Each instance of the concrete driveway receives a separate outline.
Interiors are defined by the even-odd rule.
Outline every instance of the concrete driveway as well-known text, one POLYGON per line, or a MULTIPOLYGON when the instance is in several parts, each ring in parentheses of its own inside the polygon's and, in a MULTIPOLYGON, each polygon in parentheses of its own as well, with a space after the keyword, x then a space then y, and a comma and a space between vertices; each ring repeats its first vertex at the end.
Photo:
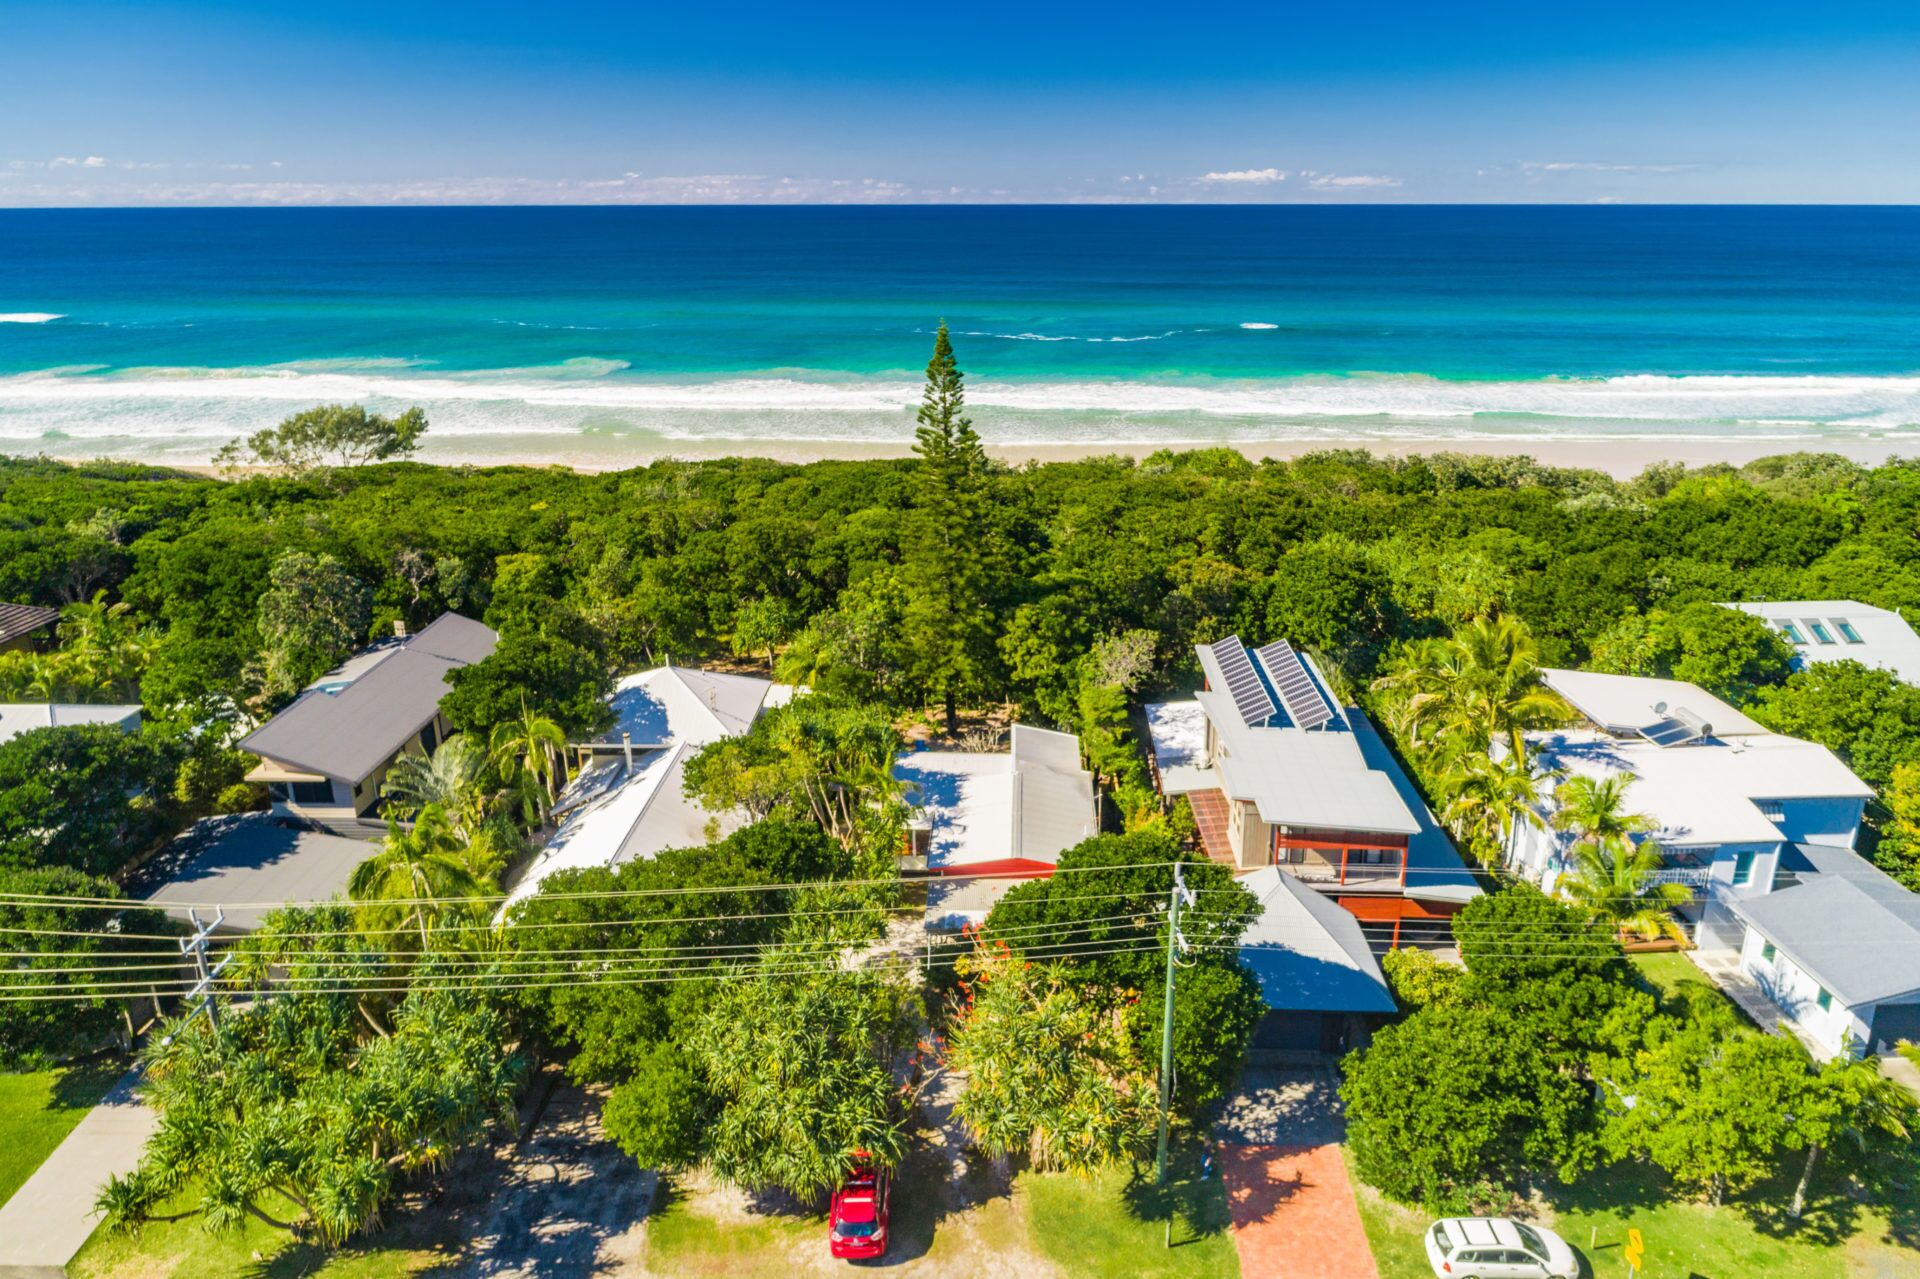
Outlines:
POLYGON ((1235 1243, 1240 1256, 1243 1279, 1378 1279, 1377 1268, 1367 1243, 1341 1149, 1345 1126, 1331 1069, 1247 1069, 1216 1130, 1235 1243))

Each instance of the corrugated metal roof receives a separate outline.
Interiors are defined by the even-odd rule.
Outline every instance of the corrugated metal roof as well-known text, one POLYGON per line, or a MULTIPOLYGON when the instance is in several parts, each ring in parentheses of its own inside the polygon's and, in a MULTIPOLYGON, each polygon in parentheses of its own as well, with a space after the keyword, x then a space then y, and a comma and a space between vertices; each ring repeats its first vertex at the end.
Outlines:
POLYGON ((1614 734, 1629 734, 1652 728, 1684 709, 1707 723, 1716 738, 1766 734, 1768 730, 1724 701, 1692 683, 1675 680, 1552 668, 1541 670, 1542 681, 1588 719, 1614 734))
POLYGON ((1851 660, 1893 671, 1906 682, 1920 682, 1920 637, 1898 612, 1850 600, 1803 600, 1768 602, 1749 601, 1725 605, 1764 618, 1779 631, 1781 622, 1791 623, 1799 640, 1786 636, 1795 646, 1798 663, 1851 660), (1831 642, 1822 643, 1810 624, 1818 620, 1831 642), (1840 623, 1852 629, 1857 639, 1849 641, 1840 623))
POLYGON ((31 604, 0 602, 0 643, 5 643, 56 623, 59 617, 58 609, 31 604))
POLYGON ((490 655, 497 637, 483 625, 449 613, 416 635, 392 645, 386 656, 343 686, 322 681, 240 743, 241 749, 304 770, 357 784, 397 752, 433 718, 447 690, 447 673, 490 655))
POLYGON ((1732 910, 1846 1005, 1856 1007, 1920 993, 1920 898, 1884 875, 1860 872, 1873 870, 1854 854, 1863 865, 1844 874, 1822 873, 1795 885, 1757 896, 1727 899, 1732 910))
MULTIPOLYGON (((242 932, 257 929, 270 908, 237 903, 321 901, 343 895, 355 867, 379 850, 376 844, 297 827, 263 813, 203 820, 173 842, 138 872, 140 883, 160 883, 145 899, 156 907, 167 908, 173 903, 236 903, 225 911, 224 929, 242 932)), ((183 904, 168 910, 175 918, 187 918, 183 904)), ((201 921, 211 920, 213 911, 200 910, 201 921)))
POLYGON ((1392 1013, 1398 1009, 1356 917, 1323 895, 1275 867, 1266 867, 1239 879, 1261 902, 1262 910, 1242 937, 1239 956, 1256 975, 1269 1008, 1281 1011, 1392 1013))

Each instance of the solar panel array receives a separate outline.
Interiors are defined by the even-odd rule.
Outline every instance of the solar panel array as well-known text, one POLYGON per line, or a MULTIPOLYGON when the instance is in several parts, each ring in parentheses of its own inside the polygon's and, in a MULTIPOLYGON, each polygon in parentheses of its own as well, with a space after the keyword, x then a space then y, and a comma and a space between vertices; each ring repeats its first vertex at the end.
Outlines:
POLYGON ((1656 713, 1663 713, 1663 718, 1639 730, 1641 736, 1657 746, 1664 747, 1683 745, 1702 740, 1711 735, 1711 725, 1685 708, 1678 707, 1666 714, 1664 703, 1655 707, 1656 713))
POLYGON ((1292 722, 1303 730, 1317 728, 1337 718, 1335 709, 1289 643, 1281 640, 1257 650, 1256 655, 1280 697, 1292 722))
POLYGON ((1275 713, 1276 707, 1242 643, 1236 635, 1214 643, 1212 651, 1221 669, 1226 688, 1242 718, 1250 726, 1263 725, 1275 713))

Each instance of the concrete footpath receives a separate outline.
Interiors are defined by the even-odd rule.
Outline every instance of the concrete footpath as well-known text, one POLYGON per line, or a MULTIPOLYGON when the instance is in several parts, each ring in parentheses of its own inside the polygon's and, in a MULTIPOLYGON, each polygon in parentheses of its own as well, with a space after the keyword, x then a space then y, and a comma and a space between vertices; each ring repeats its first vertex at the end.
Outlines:
POLYGON ((80 1121, 62 1143, 0 1209, 0 1279, 51 1279, 66 1275, 65 1267, 99 1225, 94 1201, 110 1175, 129 1173, 137 1166, 145 1143, 157 1124, 156 1114, 137 1100, 134 1090, 137 1075, 129 1073, 80 1121))

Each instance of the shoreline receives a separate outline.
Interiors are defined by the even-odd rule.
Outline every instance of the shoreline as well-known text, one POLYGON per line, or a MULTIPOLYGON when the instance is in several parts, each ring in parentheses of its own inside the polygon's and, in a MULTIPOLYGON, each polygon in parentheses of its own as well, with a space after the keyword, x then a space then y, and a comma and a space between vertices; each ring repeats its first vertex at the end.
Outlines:
MULTIPOLYGON (((1460 454, 1487 457, 1527 457, 1547 467, 1597 470, 1618 479, 1632 479, 1654 463, 1677 462, 1693 467, 1721 464, 1740 466, 1763 457, 1797 454, 1835 454, 1870 467, 1901 457, 1920 457, 1920 442, 1850 439, 1827 441, 1783 440, 1571 440, 1427 439, 1398 441, 1356 437, 1301 440, 1194 442, 1171 444, 1141 442, 986 445, 987 455, 1013 467, 1118 456, 1141 460, 1161 452, 1182 453, 1230 449, 1252 461, 1296 459, 1310 453, 1356 449, 1380 458, 1460 454)), ((540 437, 549 448, 501 449, 479 454, 452 447, 436 448, 430 437, 412 461, 442 466, 563 468, 587 475, 623 470, 663 461, 712 461, 730 458, 758 458, 793 464, 911 457, 911 442, 863 443, 835 441, 794 441, 772 444, 757 441, 719 440, 704 444, 681 440, 621 450, 618 456, 565 457, 551 447, 553 437, 540 437)), ((224 472, 206 460, 177 461, 136 453, 97 455, 110 460, 164 466, 187 473, 217 477, 224 472)), ((74 463, 98 459, 74 456, 55 459, 74 463)), ((240 467, 242 473, 265 468, 240 467)))

